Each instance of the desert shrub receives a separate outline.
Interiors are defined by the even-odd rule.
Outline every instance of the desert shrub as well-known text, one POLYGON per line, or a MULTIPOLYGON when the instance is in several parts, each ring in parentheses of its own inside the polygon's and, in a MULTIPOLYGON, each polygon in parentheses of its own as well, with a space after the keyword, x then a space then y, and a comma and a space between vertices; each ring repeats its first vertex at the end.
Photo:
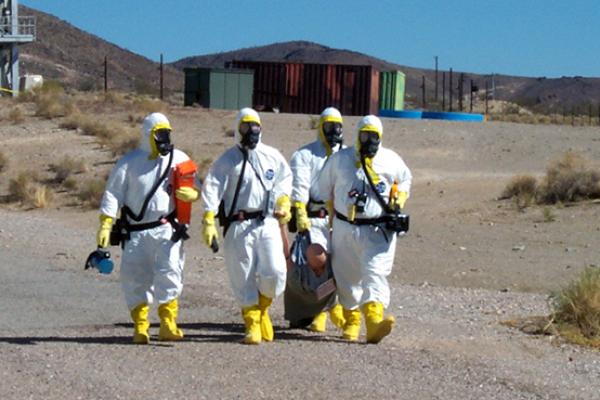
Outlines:
POLYGON ((24 114, 21 108, 17 106, 17 107, 12 108, 8 114, 8 120, 12 122, 14 124, 19 124, 23 122, 24 120, 24 114))
POLYGON ((58 183, 63 183, 70 175, 85 172, 87 168, 85 161, 81 159, 76 159, 66 156, 56 164, 52 164, 50 168, 55 174, 55 181, 58 183))
POLYGON ((20 172, 17 176, 9 181, 8 196, 10 201, 25 203, 31 201, 35 189, 34 186, 35 182, 30 173, 26 172, 20 172))
POLYGON ((65 119, 59 124, 59 128, 76 130, 82 126, 83 122, 86 117, 82 114, 79 112, 74 112, 69 114, 65 117, 65 119))
POLYGON ((146 97, 142 97, 135 100, 133 105, 137 110, 141 112, 145 115, 155 112, 160 112, 165 113, 167 110, 167 105, 163 102, 159 100, 146 97))
POLYGON ((562 159, 554 162, 547 168, 546 176, 539 190, 540 197, 540 201, 546 204, 554 204, 558 202, 567 202, 600 197, 600 172, 593 170, 587 161, 577 154, 572 152, 567 152, 562 159))
POLYGON ((33 191, 31 199, 31 205, 36 208, 47 208, 51 203, 53 199, 53 193, 51 189, 44 185, 38 184, 34 184, 33 191))
POLYGON ((133 134, 130 132, 124 135, 117 140, 107 143, 110 148, 111 148, 113 155, 118 156, 122 155, 138 147, 140 142, 140 138, 138 134, 133 134))
POLYGON ((2 151, 0 151, 0 173, 4 172, 7 169, 8 165, 8 159, 2 151))
POLYGON ((578 278, 560 291, 551 295, 554 320, 561 334, 569 340, 582 344, 594 344, 600 348, 600 268, 588 267, 582 272, 578 278))
POLYGON ((501 199, 512 199, 520 210, 521 209, 529 206, 535 201, 537 192, 537 181, 535 177, 528 175, 518 175, 520 176, 513 177, 506 186, 501 195, 501 199))
POLYGON ((100 204, 105 187, 105 180, 99 179, 94 179, 86 182, 83 186, 79 192, 77 196, 84 206, 91 208, 98 208, 100 204))
POLYGON ((76 179, 74 177, 70 176, 64 180, 62 184, 65 189, 69 190, 73 190, 77 189, 78 185, 78 183, 76 179))

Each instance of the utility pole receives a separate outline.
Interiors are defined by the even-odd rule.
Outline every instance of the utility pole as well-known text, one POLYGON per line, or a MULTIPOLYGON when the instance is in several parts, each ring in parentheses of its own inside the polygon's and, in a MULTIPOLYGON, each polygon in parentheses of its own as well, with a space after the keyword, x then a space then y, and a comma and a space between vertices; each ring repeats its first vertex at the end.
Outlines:
MULTIPOLYGON (((446 74, 444 70, 442 73, 442 111, 445 111, 445 89, 446 83, 445 85, 446 78, 446 74)), ((600 122, 599 123, 600 125, 600 122)))
POLYGON ((462 73, 459 76, 458 95, 459 107, 459 111, 461 112, 463 111, 463 107, 464 87, 464 73, 460 72, 462 73))
POLYGON ((426 86, 425 77, 423 74, 422 79, 422 86, 421 84, 422 92, 422 106, 423 110, 425 110, 427 106, 426 99, 426 86))
POLYGON ((435 101, 437 104, 438 98, 438 56, 433 57, 435 58, 435 101))
POLYGON ((163 100, 163 93, 164 95, 163 86, 163 55, 161 52, 160 57, 160 100, 163 100))
POLYGON ((452 68, 450 68, 449 73, 449 111, 452 112, 453 94, 453 89, 452 84, 453 86, 452 80, 453 82, 452 76, 453 78, 453 73, 452 68))

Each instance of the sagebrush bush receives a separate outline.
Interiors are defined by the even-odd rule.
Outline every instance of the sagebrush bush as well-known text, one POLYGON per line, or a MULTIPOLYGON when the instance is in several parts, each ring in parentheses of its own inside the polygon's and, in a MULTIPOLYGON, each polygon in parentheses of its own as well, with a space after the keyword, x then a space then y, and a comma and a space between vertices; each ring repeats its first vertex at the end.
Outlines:
POLYGON ((71 158, 70 156, 64 156, 58 163, 50 165, 50 169, 55 173, 55 181, 58 183, 63 183, 70 175, 84 172, 87 170, 87 166, 84 160, 71 158))
POLYGON ((155 112, 159 112, 164 113, 166 112, 168 108, 166 103, 162 102, 161 100, 153 99, 146 97, 142 97, 134 100, 134 107, 145 115, 155 112))
POLYGON ((31 205, 36 208, 47 208, 51 203, 53 199, 53 193, 51 189, 44 185, 36 184, 33 189, 33 192, 31 200, 31 205))
POLYGON ((564 334, 567 338, 575 341, 580 340, 594 340, 600 346, 600 269, 593 267, 587 267, 576 280, 572 282, 565 288, 558 292, 551 294, 554 320, 558 326, 560 332, 564 334))
POLYGON ((588 161, 587 161, 579 155, 573 152, 567 152, 562 159, 554 162, 547 168, 546 176, 539 190, 539 201, 546 204, 554 204, 558 202, 568 202, 600 197, 600 172, 593 170, 588 161))
POLYGON ((89 208, 98 208, 100 204, 105 187, 106 181, 103 179, 94 179, 84 183, 81 189, 78 194, 78 198, 82 201, 83 205, 89 208))
POLYGON ((528 175, 520 175, 512 178, 506 186, 501 195, 500 199, 510 199, 512 198, 518 208, 521 209, 529 206, 535 202, 537 194, 537 181, 535 177, 528 175))
POLYGON ((15 202, 27 203, 31 201, 34 191, 34 180, 31 173, 27 172, 21 172, 14 178, 9 181, 9 200, 15 202))

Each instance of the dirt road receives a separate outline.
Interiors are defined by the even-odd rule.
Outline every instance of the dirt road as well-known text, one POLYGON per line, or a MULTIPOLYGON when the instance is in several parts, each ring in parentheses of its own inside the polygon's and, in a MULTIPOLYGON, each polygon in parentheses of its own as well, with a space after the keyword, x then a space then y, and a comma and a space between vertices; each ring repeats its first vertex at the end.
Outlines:
MULTIPOLYGON (((131 324, 119 289, 118 268, 110 277, 83 270, 83 260, 93 248, 98 213, 70 205, 59 193, 60 208, 24 211, 12 205, 0 207, 0 363, 0 391, 2 399, 283 398, 530 399, 600 399, 600 353, 561 343, 550 337, 530 336, 499 324, 502 319, 547 314, 547 293, 574 278, 583 267, 598 262, 597 244, 600 238, 600 207, 594 204, 552 209, 557 221, 544 223, 539 207, 519 212, 509 203, 495 200, 509 178, 518 173, 543 174, 548 162, 571 148, 591 159, 600 160, 600 145, 596 128, 570 128, 494 123, 473 125, 441 122, 384 120, 384 144, 397 150, 412 169, 415 179, 409 206, 413 231, 399 242, 395 268, 391 277, 392 301, 389 311, 397 317, 397 329, 379 345, 346 344, 330 324, 326 336, 285 328, 281 298, 274 303, 275 342, 252 347, 239 344, 243 330, 240 313, 229 289, 222 258, 200 244, 197 214, 192 239, 186 242, 187 260, 180 318, 187 340, 172 345, 156 342, 158 316, 152 310, 153 340, 150 346, 131 346, 131 324)), ((90 174, 100 175, 110 168, 111 156, 95 146, 90 138, 58 129, 56 122, 31 119, 22 127, 0 127, 0 140, 10 158, 11 169, 2 175, 1 190, 6 191, 6 180, 23 165, 43 167, 66 154, 87 156, 94 167, 90 174), (47 152, 49 142, 55 144, 53 155, 47 152)), ((232 122, 231 113, 176 109, 171 114, 179 143, 199 160, 219 154, 233 139, 224 135, 224 126, 232 122)), ((314 137, 307 116, 264 114, 265 141, 278 147, 289 157, 295 148, 314 137)), ((349 137, 357 118, 347 118, 345 134, 349 137)), ((119 249, 112 251, 118 264, 119 249)))

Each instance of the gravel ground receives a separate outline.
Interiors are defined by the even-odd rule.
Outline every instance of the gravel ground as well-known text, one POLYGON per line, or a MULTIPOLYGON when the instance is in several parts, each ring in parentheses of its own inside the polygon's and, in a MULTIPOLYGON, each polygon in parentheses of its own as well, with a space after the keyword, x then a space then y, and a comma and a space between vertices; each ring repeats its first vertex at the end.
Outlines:
MULTIPOLYGON (((95 213, 34 212, 26 213, 0 210, 3 226, 0 232, 1 248, 0 357, 2 364, 0 391, 4 399, 43 399, 222 398, 332 398, 507 399, 599 399, 600 356, 597 352, 562 344, 551 337, 530 336, 503 326, 498 322, 515 317, 542 315, 548 312, 546 295, 480 289, 435 287, 429 284, 409 285, 393 282, 391 311, 398 319, 397 329, 379 345, 349 344, 342 341, 332 325, 324 336, 285 328, 281 300, 276 303, 272 313, 276 329, 276 342, 257 346, 244 346, 239 343, 243 330, 238 310, 228 289, 222 259, 213 256, 199 246, 189 246, 186 286, 182 299, 181 324, 186 334, 185 342, 164 344, 154 340, 150 346, 130 345, 131 326, 121 297, 117 274, 106 276, 82 269, 82 261, 89 246, 89 227, 95 219, 95 213)), ((153 335, 157 333, 157 318, 153 312, 153 335)))
MULTIPOLYGON (((539 206, 518 212, 510 202, 495 200, 509 178, 521 172, 541 176, 550 161, 573 149, 592 160, 600 160, 600 144, 597 128, 546 127, 503 123, 469 124, 422 121, 384 120, 384 144, 400 152, 416 177, 409 205, 412 232, 399 242, 394 270, 390 278, 392 297, 389 312, 397 317, 397 327, 380 345, 346 344, 332 325, 324 335, 286 328, 281 299, 275 301, 272 314, 276 329, 276 341, 258 346, 240 345, 243 329, 240 312, 231 294, 221 254, 215 256, 199 242, 197 231, 188 243, 185 286, 181 301, 180 321, 187 337, 181 343, 165 344, 156 341, 158 318, 152 310, 152 345, 131 346, 132 327, 119 287, 118 269, 108 277, 83 269, 83 262, 93 247, 98 213, 80 209, 67 192, 56 193, 55 204, 47 210, 26 210, 14 204, 0 206, 0 399, 16 399, 277 398, 530 399, 600 399, 600 352, 565 344, 553 336, 533 336, 502 325, 501 321, 548 314, 548 293, 574 278, 585 267, 597 263, 600 234, 600 206, 590 203, 574 207, 551 207, 556 222, 544 222, 539 206)), ((0 178, 0 197, 6 195, 8 179, 27 166, 47 174, 49 165, 66 155, 84 157, 92 167, 82 178, 103 177, 115 158, 90 137, 57 128, 59 121, 34 118, 32 109, 26 108, 26 121, 20 125, 0 125, 0 142, 10 165, 0 178)), ((177 133, 176 143, 200 161, 217 157, 233 140, 224 134, 234 117, 231 112, 175 108, 169 113, 177 133)), ((308 116, 263 114, 266 142, 280 148, 288 158, 294 149, 315 137, 308 116)), ((358 118, 346 118, 346 132, 351 132, 358 118)), ((111 113, 109 118, 127 121, 128 113, 111 113)), ((195 208, 193 230, 198 229, 199 207, 195 208)), ((117 248, 113 253, 117 266, 121 256, 117 248)))

